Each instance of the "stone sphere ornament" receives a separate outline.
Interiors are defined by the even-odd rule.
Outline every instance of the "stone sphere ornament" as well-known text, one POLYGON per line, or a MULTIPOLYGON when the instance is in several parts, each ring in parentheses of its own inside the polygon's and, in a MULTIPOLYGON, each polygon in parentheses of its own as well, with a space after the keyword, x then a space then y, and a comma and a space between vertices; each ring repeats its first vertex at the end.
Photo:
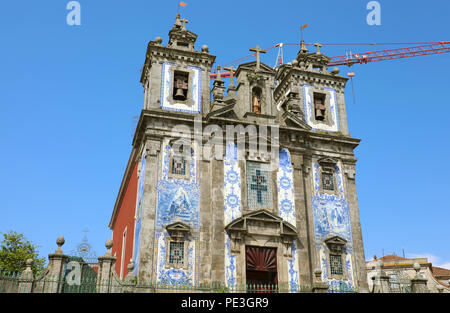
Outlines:
POLYGON ((108 239, 105 244, 105 246, 108 250, 112 248, 113 244, 113 240, 112 239, 108 239))

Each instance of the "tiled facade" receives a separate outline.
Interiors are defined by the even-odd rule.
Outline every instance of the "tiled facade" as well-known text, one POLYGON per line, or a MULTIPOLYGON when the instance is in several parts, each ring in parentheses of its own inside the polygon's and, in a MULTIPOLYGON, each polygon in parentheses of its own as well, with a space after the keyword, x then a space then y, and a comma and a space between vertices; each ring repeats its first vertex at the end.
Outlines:
MULTIPOLYGON (((321 269, 322 280, 330 285, 345 284, 350 287, 366 288, 365 264, 355 183, 355 160, 353 150, 360 143, 348 133, 345 109, 344 89, 347 79, 327 70, 327 56, 311 53, 302 46, 295 62, 274 69, 258 61, 242 64, 233 72, 237 85, 231 84, 226 96, 224 80, 216 79, 210 91, 210 74, 215 58, 204 45, 200 52, 193 48, 197 35, 185 29, 178 16, 175 24, 169 33, 169 42, 164 47, 160 38, 149 42, 141 80, 145 90, 145 103, 133 141, 133 151, 129 164, 138 164, 139 174, 135 219, 135 234, 133 252, 134 273, 142 280, 165 284, 193 284, 213 282, 225 283, 229 287, 246 283, 253 274, 247 267, 247 247, 263 248, 275 252, 276 283, 287 284, 293 292, 301 285, 313 284, 314 270, 321 269), (229 126, 242 125, 248 139, 256 134, 249 129, 256 129, 259 140, 268 138, 266 148, 256 151, 246 144, 240 152, 239 135, 230 139, 224 135, 219 141, 224 145, 222 157, 204 158, 201 152, 207 138, 199 136, 198 132, 212 126, 223 132, 229 126), (187 141, 188 153, 181 157, 176 154, 173 147, 177 140, 187 141), (318 93, 325 100, 320 109, 326 116, 318 120, 315 99, 318 93), (172 129, 181 125, 185 137, 175 136, 172 129), (174 74, 186 78, 183 83, 175 82, 174 74), (270 137, 279 134, 277 141, 270 137)), ((110 226, 113 230, 119 208, 116 204, 110 226)))

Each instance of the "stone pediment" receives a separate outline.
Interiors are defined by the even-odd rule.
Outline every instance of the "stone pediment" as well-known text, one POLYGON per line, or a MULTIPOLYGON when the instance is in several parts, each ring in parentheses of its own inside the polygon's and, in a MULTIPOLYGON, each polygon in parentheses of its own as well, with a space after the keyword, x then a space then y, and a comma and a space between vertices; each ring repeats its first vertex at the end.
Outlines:
POLYGON ((338 161, 336 158, 326 157, 320 159, 319 158, 318 162, 322 168, 326 171, 333 171, 334 167, 338 162, 338 161))
POLYGON ((231 253, 240 253, 241 248, 247 237, 264 237, 278 241, 283 245, 283 254, 287 257, 292 257, 292 252, 291 245, 298 235, 296 227, 270 212, 264 209, 262 209, 244 215, 229 223, 225 228, 231 239, 231 253))
POLYGON ((206 118, 215 117, 222 117, 233 118, 237 119, 237 115, 234 110, 234 107, 236 103, 236 100, 232 98, 233 99, 227 99, 221 103, 213 103, 212 106, 213 104, 211 111, 207 114, 206 118))
POLYGON ((273 236, 279 237, 280 236, 285 236, 296 237, 298 233, 296 227, 285 221, 280 217, 273 214, 265 209, 261 209, 244 215, 228 224, 224 229, 228 232, 238 232, 247 235, 251 234, 273 236))
POLYGON ((326 244, 330 250, 331 251, 338 253, 341 253, 343 248, 347 243, 347 240, 341 237, 336 235, 334 235, 327 237, 324 241, 325 245, 326 244))
POLYGON ((187 224, 180 222, 176 222, 166 226, 166 229, 170 234, 175 233, 187 233, 191 231, 191 229, 187 224))
POLYGON ((282 116, 283 120, 284 119, 287 126, 291 126, 299 128, 306 130, 310 130, 313 128, 306 123, 303 120, 293 113, 286 111, 285 111, 282 116))
MULTIPOLYGON (((253 62, 250 62, 242 64, 239 65, 237 70, 236 71, 236 77, 238 74, 238 72, 242 71, 240 70, 249 71, 255 71, 256 67, 256 61, 251 61, 253 62)), ((260 72, 265 72, 272 75, 275 75, 275 70, 269 66, 261 62, 260 65, 260 72)))
POLYGON ((335 235, 327 237, 324 241, 327 245, 333 244, 334 245, 341 245, 341 246, 346 244, 347 242, 347 240, 339 236, 335 235))

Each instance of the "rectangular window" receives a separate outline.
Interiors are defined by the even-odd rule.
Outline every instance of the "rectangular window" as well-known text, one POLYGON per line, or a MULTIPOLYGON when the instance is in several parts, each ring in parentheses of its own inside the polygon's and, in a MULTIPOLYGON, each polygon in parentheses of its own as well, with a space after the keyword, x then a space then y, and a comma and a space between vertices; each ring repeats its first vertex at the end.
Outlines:
POLYGON ((333 173, 330 173, 322 172, 322 186, 323 190, 335 191, 334 182, 334 177, 333 173))
POLYGON ((184 157, 180 157, 174 156, 172 159, 172 174, 181 175, 186 175, 186 161, 184 157))
POLYGON ((170 264, 184 264, 184 242, 170 242, 169 261, 170 264))
POLYGON ((272 195, 271 176, 270 165, 265 163, 247 161, 247 179, 248 208, 261 208, 272 209, 272 195))
POLYGON ((120 273, 120 278, 123 279, 125 267, 127 265, 125 262, 126 243, 127 232, 127 229, 126 227, 123 233, 122 242, 121 258, 120 273))
POLYGON ((330 254, 330 267, 331 275, 341 275, 343 274, 343 270, 342 259, 341 255, 334 254, 330 254))

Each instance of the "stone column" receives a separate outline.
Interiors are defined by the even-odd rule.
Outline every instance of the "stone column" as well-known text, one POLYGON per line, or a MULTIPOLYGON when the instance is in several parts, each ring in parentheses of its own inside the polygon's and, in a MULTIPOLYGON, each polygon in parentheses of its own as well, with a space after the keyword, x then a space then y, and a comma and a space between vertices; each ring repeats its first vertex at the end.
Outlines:
POLYGON ((48 293, 60 293, 62 290, 64 275, 65 267, 68 256, 63 254, 61 247, 65 242, 64 236, 60 236, 56 242, 58 246, 57 250, 53 254, 49 254, 48 274, 46 278, 45 285, 43 292, 48 293))
POLYGON ((33 273, 31 267, 33 263, 33 259, 28 259, 26 262, 26 268, 21 275, 19 279, 18 292, 21 293, 32 293, 33 281, 34 280, 33 273))
POLYGON ((223 191, 224 185, 224 169, 223 160, 211 160, 212 172, 212 195, 211 199, 212 213, 212 232, 211 236, 212 238, 211 253, 212 257, 211 274, 211 281, 221 283, 225 282, 225 258, 224 215, 224 195, 223 191))
POLYGON ((389 276, 384 272, 382 268, 383 266, 383 261, 379 260, 377 263, 376 268, 376 276, 372 277, 373 281, 373 286, 372 293, 390 293, 391 291, 389 283, 389 276))
POLYGON ((200 204, 199 208, 200 214, 200 256, 201 254, 200 264, 199 283, 211 283, 212 252, 216 247, 212 245, 212 223, 211 223, 213 216, 211 201, 212 197, 211 193, 213 180, 215 179, 211 173, 211 160, 203 160, 198 161, 201 165, 201 175, 202 179, 200 189, 200 204))
POLYGON ((141 231, 139 247, 139 260, 136 260, 138 269, 138 280, 149 283, 153 281, 154 272, 153 271, 157 261, 153 259, 156 257, 155 250, 157 249, 157 245, 155 245, 155 221, 158 202, 157 195, 158 175, 158 171, 161 165, 161 160, 158 164, 158 158, 161 154, 161 141, 157 140, 147 140, 145 145, 146 153, 145 179, 143 197, 143 210, 141 226, 141 231))
POLYGON ((298 231, 298 241, 297 248, 299 271, 299 276, 300 284, 312 284, 313 282, 312 278, 311 249, 311 239, 309 231, 309 214, 305 199, 305 189, 303 176, 308 174, 303 171, 303 157, 292 150, 291 155, 293 170, 294 195, 296 219, 296 227, 298 231))
POLYGON ((419 264, 418 263, 414 263, 413 267, 416 272, 416 273, 415 277, 411 280, 411 285, 412 293, 425 293, 429 292, 428 288, 427 287, 427 279, 424 278, 419 275, 420 269, 421 268, 419 264))
POLYGON ((355 179, 355 165, 353 160, 343 164, 343 177, 346 183, 346 197, 348 201, 350 214, 353 246, 354 267, 356 283, 355 283, 358 287, 359 292, 368 292, 368 286, 366 268, 366 264, 364 252, 362 233, 361 227, 359 210, 355 179))
POLYGON ((117 258, 111 255, 111 249, 113 245, 113 241, 110 239, 105 242, 106 249, 108 249, 104 256, 98 258, 99 262, 98 272, 97 279, 97 293, 107 293, 111 291, 113 274, 114 270, 114 266, 117 258))
POLYGON ((324 282, 322 280, 321 276, 322 272, 321 269, 317 268, 314 272, 315 279, 313 285, 312 284, 312 289, 313 293, 327 293, 328 291, 329 286, 324 282))
POLYGON ((314 223, 312 201, 313 188, 312 183, 312 159, 310 155, 303 155, 303 164, 302 169, 303 175, 304 197, 305 219, 307 227, 308 240, 309 260, 309 268, 310 282, 313 283, 314 281, 314 277, 313 268, 320 268, 320 262, 315 242, 314 223))

